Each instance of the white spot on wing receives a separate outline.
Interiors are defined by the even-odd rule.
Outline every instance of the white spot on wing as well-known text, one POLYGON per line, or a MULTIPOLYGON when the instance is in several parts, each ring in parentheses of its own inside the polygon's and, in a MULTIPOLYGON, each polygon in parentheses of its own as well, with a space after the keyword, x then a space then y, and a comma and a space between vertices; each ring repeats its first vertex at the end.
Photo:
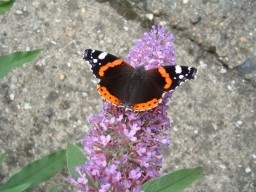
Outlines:
POLYGON ((106 57, 107 53, 105 52, 101 52, 103 53, 99 54, 98 59, 104 59, 106 57))
POLYGON ((179 75, 179 79, 183 79, 184 77, 184 75, 179 75))
POLYGON ((175 71, 178 75, 179 74, 183 71, 182 70, 181 66, 177 65, 175 67, 175 71))
POLYGON ((97 63, 98 59, 93 59, 93 62, 96 63, 97 63))

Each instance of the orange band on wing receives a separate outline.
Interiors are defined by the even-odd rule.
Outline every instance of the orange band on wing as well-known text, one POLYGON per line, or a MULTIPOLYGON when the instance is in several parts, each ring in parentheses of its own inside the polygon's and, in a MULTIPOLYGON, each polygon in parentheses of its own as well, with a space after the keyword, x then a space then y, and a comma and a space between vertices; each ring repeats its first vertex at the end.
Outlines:
POLYGON ((97 89, 99 93, 103 98, 109 102, 114 105, 120 105, 121 103, 119 99, 111 94, 107 89, 108 88, 99 85, 98 84, 97 89))
POLYGON ((161 99, 157 99, 155 98, 147 102, 143 103, 139 103, 132 106, 132 110, 137 111, 142 111, 151 109, 155 107, 160 103, 161 99))
POLYGON ((170 73, 167 73, 164 67, 160 67, 159 66, 158 71, 160 74, 165 80, 164 90, 165 89, 170 89, 170 88, 172 84, 172 80, 169 74, 170 73))
POLYGON ((98 73, 100 77, 103 77, 106 70, 107 71, 109 68, 114 67, 120 65, 124 62, 123 61, 122 59, 116 59, 118 60, 114 60, 113 62, 110 62, 100 67, 99 72, 98 73))

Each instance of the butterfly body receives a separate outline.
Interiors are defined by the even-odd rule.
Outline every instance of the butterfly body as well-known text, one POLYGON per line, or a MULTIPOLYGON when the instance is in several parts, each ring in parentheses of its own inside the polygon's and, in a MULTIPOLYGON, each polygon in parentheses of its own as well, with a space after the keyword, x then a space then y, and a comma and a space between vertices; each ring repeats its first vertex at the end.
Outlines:
POLYGON ((160 102, 164 93, 173 90, 183 82, 189 79, 193 79, 196 73, 196 69, 191 67, 175 65, 163 66, 149 70, 145 70, 143 66, 136 68, 133 67, 121 59, 113 55, 98 50, 86 49, 84 55, 84 59, 89 62, 94 75, 100 80, 99 84, 96 86, 99 93, 105 100, 114 105, 125 107, 135 111, 142 111, 149 110, 157 106, 160 102))

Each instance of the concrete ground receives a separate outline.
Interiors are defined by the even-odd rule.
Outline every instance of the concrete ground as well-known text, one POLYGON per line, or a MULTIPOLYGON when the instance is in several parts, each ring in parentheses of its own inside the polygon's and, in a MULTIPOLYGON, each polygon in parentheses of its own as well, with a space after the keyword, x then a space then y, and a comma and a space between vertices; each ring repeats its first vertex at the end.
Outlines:
MULTIPOLYGON (((177 57, 177 63, 197 67, 199 71, 197 80, 188 82, 176 91, 170 104, 169 115, 173 120, 171 134, 173 145, 166 151, 163 172, 167 172, 180 168, 200 166, 204 167, 204 177, 186 191, 191 192, 256 192, 256 50, 256 0, 234 0, 230 1, 218 0, 122 0, 86 0, 47 1, 37 0, 25 0, 16 2, 10 11, 0 18, 0 55, 16 51, 43 48, 39 58, 32 63, 9 73, 5 78, 0 80, 0 151, 8 151, 8 158, 5 165, 0 167, 0 181, 14 173, 29 162, 70 143, 78 142, 85 134, 90 129, 85 117, 101 110, 102 102, 96 91, 94 78, 82 59, 82 53, 85 48, 93 48, 110 52, 120 56, 125 57, 137 39, 154 24, 165 24, 176 37, 175 45, 177 57)), ((33 191, 45 191, 58 183, 65 185, 62 174, 33 191)), ((61 191, 68 190, 63 187, 61 191)))

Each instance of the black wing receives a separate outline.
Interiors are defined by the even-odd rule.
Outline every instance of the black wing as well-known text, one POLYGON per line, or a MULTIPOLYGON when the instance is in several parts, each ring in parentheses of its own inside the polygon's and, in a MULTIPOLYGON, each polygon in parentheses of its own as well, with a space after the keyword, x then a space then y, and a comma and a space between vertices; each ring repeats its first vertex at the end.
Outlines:
POLYGON ((100 81, 97 88, 99 93, 104 99, 113 104, 118 105, 122 105, 125 101, 127 97, 127 89, 129 82, 130 77, 135 68, 126 63, 121 59, 115 56, 108 53, 96 50, 88 49, 84 53, 84 60, 88 61, 95 76, 100 79, 100 81))
POLYGON ((132 84, 132 89, 130 89, 130 94, 131 96, 129 100, 132 109, 140 111, 147 110, 151 109, 157 106, 161 101, 163 93, 169 91, 173 90, 183 82, 187 80, 194 79, 197 70, 193 67, 181 66, 175 65, 177 66, 165 66, 154 69, 149 70, 145 72, 144 78, 140 81, 136 82, 136 84, 132 84))
POLYGON ((119 59, 120 60, 119 58, 115 56, 105 52, 91 49, 86 49, 84 52, 83 59, 87 61, 88 61, 91 66, 91 69, 94 75, 98 78, 100 78, 104 77, 99 74, 100 70, 103 66, 105 66, 109 63, 111 63, 119 59))

